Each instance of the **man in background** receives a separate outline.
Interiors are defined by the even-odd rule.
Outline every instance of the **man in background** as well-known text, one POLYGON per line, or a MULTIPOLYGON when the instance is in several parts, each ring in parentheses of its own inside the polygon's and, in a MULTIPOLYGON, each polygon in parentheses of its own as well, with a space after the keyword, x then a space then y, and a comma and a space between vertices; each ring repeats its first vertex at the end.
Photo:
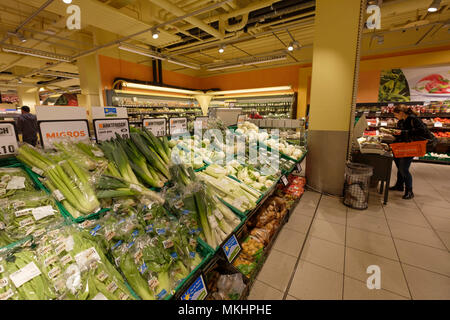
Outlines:
POLYGON ((37 135, 38 129, 37 120, 36 116, 30 113, 30 108, 27 106, 21 106, 21 114, 17 120, 16 126, 18 130, 18 132, 22 134, 22 138, 23 142, 36 146, 37 142, 37 135))

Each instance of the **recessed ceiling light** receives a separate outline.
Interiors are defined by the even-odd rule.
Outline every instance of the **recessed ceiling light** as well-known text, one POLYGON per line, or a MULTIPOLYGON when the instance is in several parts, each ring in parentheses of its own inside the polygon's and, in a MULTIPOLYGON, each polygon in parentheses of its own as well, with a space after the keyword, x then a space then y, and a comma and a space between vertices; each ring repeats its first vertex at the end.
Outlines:
POLYGON ((153 30, 155 31, 152 31, 152 35, 153 39, 158 39, 159 37, 159 33, 161 33, 157 30, 153 30))
POLYGON ((72 0, 61 0, 66 4, 71 4, 72 2, 72 0))
POLYGON ((219 53, 223 53, 224 51, 225 46, 220 46, 219 51, 218 49, 219 53))
POLYGON ((39 90, 39 92, 43 92, 45 89, 42 87, 40 87, 39 90))
POLYGON ((428 12, 434 12, 438 11, 438 10, 440 6, 440 2, 442 1, 438 0, 433 0, 433 1, 429 7, 428 10, 428 12))

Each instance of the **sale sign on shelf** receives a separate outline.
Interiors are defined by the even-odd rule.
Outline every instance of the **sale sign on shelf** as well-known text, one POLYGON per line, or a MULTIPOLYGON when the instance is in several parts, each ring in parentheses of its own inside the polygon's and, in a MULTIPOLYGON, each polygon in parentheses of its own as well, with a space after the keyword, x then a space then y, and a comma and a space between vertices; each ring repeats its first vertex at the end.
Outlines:
POLYGON ((17 136, 15 130, 14 124, 9 122, 0 122, 0 157, 17 154, 16 153, 18 149, 18 147, 17 136))
POLYGON ((180 118, 170 118, 169 123, 169 128, 170 134, 182 134, 187 132, 187 118, 182 117, 180 118))

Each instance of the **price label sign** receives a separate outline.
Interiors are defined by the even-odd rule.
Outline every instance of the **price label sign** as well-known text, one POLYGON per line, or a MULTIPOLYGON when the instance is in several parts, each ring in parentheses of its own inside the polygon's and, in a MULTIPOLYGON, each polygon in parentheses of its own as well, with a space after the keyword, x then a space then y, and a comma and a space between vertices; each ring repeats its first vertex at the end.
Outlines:
POLYGON ((150 130, 154 135, 158 137, 165 136, 167 135, 166 124, 166 119, 164 118, 150 118, 148 119, 144 119, 143 122, 143 127, 144 127, 150 130))
POLYGON ((387 121, 381 121, 380 124, 381 127, 387 127, 387 121))
POLYGON ((0 124, 0 156, 11 155, 13 155, 17 153, 18 147, 17 138, 14 126, 12 123, 4 122, 0 124))
POLYGON ((302 168, 300 163, 298 163, 296 164, 297 170, 299 173, 302 172, 302 168))
POLYGON ((93 119, 94 124, 95 134, 97 142, 107 141, 111 139, 116 137, 116 133, 123 138, 126 139, 130 137, 128 119, 93 119))
POLYGON ((223 250, 228 261, 231 263, 241 250, 240 244, 239 243, 235 235, 233 234, 226 242, 222 247, 223 250))
POLYGON ((170 134, 182 134, 187 132, 187 118, 170 118, 169 123, 169 130, 170 134))
POLYGON ((71 141, 77 142, 89 140, 89 129, 87 120, 62 120, 58 121, 39 121, 39 128, 42 142, 45 149, 52 148, 53 146, 53 142, 61 139, 65 139, 69 138, 71 141))
POLYGON ((202 275, 200 275, 181 297, 181 300, 204 300, 208 294, 206 286, 202 275))
POLYGON ((200 123, 202 128, 203 129, 207 128, 207 124, 208 124, 209 117, 196 117, 194 123, 194 128, 199 127, 200 127, 200 123))
POLYGON ((289 182, 286 176, 284 174, 281 178, 282 181, 285 186, 287 186, 289 182))
POLYGON ((441 122, 435 122, 434 125, 434 127, 442 127, 443 126, 441 122))
POLYGON ((393 103, 389 103, 388 106, 389 107, 393 107, 395 105, 393 103))

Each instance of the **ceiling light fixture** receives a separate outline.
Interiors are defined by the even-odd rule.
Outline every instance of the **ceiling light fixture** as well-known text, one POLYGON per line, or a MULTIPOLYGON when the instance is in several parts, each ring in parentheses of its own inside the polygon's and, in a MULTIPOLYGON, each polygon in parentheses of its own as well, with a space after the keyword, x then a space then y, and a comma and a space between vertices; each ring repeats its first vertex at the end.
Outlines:
POLYGON ((267 92, 276 91, 280 91, 291 90, 292 88, 290 85, 288 86, 268 87, 260 88, 246 89, 234 90, 222 91, 208 92, 208 94, 215 95, 225 95, 229 94, 248 93, 267 92))
POLYGON ((141 55, 150 57, 156 59, 162 60, 166 60, 167 59, 161 56, 157 54, 159 53, 143 48, 139 48, 139 47, 126 44, 127 45, 121 45, 118 47, 121 51, 122 50, 134 53, 141 55))
POLYGON ((440 6, 441 0, 433 0, 433 1, 429 7, 427 11, 432 13, 438 11, 438 10, 440 6))
POLYGON ((2 49, 5 52, 14 53, 18 54, 32 56, 47 59, 55 60, 63 62, 70 62, 71 60, 70 56, 60 55, 49 52, 33 49, 21 47, 19 46, 3 44, 2 49))
POLYGON ((40 87, 39 90, 39 92, 42 92, 46 90, 42 87, 40 87))
POLYGON ((289 50, 287 51, 293 51, 294 49, 293 43, 290 43, 287 49, 289 50))
POLYGON ((180 89, 167 87, 164 87, 149 85, 135 83, 125 82, 125 81, 121 83, 124 87, 138 89, 142 89, 158 91, 169 92, 179 93, 192 95, 193 94, 198 94, 202 92, 180 89))
POLYGON ((72 2, 72 0, 61 0, 66 4, 71 4, 72 2))
POLYGON ((237 63, 220 66, 212 66, 208 68, 207 67, 207 71, 212 71, 221 70, 225 69, 238 67, 264 63, 282 60, 284 60, 288 57, 286 55, 282 55, 280 56, 273 56, 256 58, 252 60, 242 61, 241 61, 237 63))
POLYGON ((53 71, 41 71, 43 72, 39 72, 39 74, 49 76, 59 77, 63 78, 74 79, 79 79, 79 75, 65 72, 53 71))
POLYGON ((218 51, 220 52, 218 53, 223 53, 224 51, 225 46, 223 45, 221 46, 220 47, 218 51))
POLYGON ((154 51, 128 44, 123 44, 118 47, 121 51, 122 50, 149 57, 160 60, 166 60, 171 63, 198 70, 200 69, 200 67, 196 65, 186 63, 168 58, 154 51))
POLYGON ((20 84, 22 84, 23 83, 21 79, 19 77, 18 82, 20 84))
POLYGON ((156 29, 152 31, 152 35, 153 39, 157 39, 159 38, 159 34, 160 32, 156 29))
POLYGON ((167 62, 175 64, 186 67, 193 69, 195 69, 199 70, 201 68, 198 66, 192 65, 185 63, 170 59, 167 59, 167 62))
POLYGON ((8 36, 17 37, 22 43, 27 41, 27 40, 22 33, 18 32, 7 32, 8 36))

